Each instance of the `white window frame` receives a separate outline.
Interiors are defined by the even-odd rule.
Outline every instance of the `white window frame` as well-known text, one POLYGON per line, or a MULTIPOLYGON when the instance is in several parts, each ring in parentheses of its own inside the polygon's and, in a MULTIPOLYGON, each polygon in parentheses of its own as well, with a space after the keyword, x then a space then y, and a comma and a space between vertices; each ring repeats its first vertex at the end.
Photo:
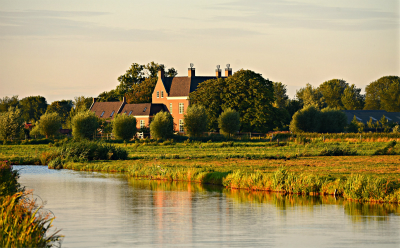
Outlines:
POLYGON ((183 114, 184 112, 184 103, 179 103, 179 114, 183 114))
POLYGON ((179 132, 184 132, 184 124, 183 119, 179 119, 179 132))
POLYGON ((145 121, 144 120, 140 120, 140 128, 144 128, 145 126, 145 121))
POLYGON ((159 91, 157 91, 157 98, 159 98, 159 91))
POLYGON ((173 106, 172 102, 171 104, 170 102, 170 112, 172 115, 173 106))

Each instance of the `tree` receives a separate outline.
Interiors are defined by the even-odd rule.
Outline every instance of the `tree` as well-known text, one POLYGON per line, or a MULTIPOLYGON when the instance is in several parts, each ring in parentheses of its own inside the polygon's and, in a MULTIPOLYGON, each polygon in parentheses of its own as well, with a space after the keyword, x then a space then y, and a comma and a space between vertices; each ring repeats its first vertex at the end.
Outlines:
POLYGON ((310 106, 305 106, 305 107, 294 114, 292 120, 290 124, 290 131, 295 132, 293 133, 300 132, 317 132, 320 130, 321 120, 321 113, 317 107, 313 105, 308 105, 310 106))
POLYGON ((35 139, 41 134, 40 131, 39 122, 36 122, 35 126, 34 126, 30 132, 30 135, 35 137, 35 139))
POLYGON ((142 83, 133 85, 130 91, 125 94, 127 102, 127 103, 131 104, 140 103, 147 103, 152 101, 152 94, 156 85, 157 81, 157 78, 151 77, 153 78, 146 78, 142 83))
POLYGON ((385 110, 389 112, 400 112, 400 78, 397 76, 385 76, 371 83, 366 87, 365 110, 385 110))
POLYGON ((361 90, 360 88, 356 88, 356 87, 353 83, 351 86, 347 87, 344 91, 342 96, 341 97, 341 101, 343 105, 343 107, 347 110, 360 110, 364 108, 365 100, 365 95, 360 94, 361 90))
POLYGON ((193 104, 188 107, 186 114, 184 116, 184 127, 189 136, 199 137, 202 133, 207 131, 207 124, 208 126, 207 119, 207 114, 205 108, 201 105, 200 105, 193 104))
POLYGON ((390 131, 389 122, 387 118, 383 115, 379 122, 380 122, 381 126, 384 130, 384 132, 388 132, 390 131))
POLYGON ((22 110, 22 115, 23 119, 27 122, 34 122, 39 120, 42 115, 46 112, 48 105, 46 100, 45 97, 39 96, 30 96, 23 98, 20 102, 20 103, 22 110))
POLYGON ((62 125, 65 125, 68 121, 69 115, 71 110, 73 106, 73 104, 72 100, 62 100, 60 101, 55 101, 48 106, 46 113, 53 113, 55 112, 60 116, 62 125))
POLYGON ((208 117, 208 130, 214 131, 218 131, 218 118, 222 112, 222 106, 224 102, 223 94, 224 94, 223 90, 226 86, 224 78, 216 78, 218 79, 213 79, 205 81, 199 84, 197 89, 189 94, 191 104, 202 105, 204 106, 206 113, 208 117))
POLYGON ((219 127, 222 133, 224 134, 228 134, 229 138, 233 134, 239 131, 241 123, 240 121, 240 117, 239 113, 234 110, 230 108, 228 108, 221 114, 218 120, 219 127))
POLYGON ((52 136, 58 133, 58 132, 61 127, 61 119, 57 112, 53 112, 51 113, 46 113, 40 117, 39 124, 40 133, 48 138, 50 136, 52 136))
MULTIPOLYGON (((151 99, 151 95, 154 89, 155 85, 157 81, 158 71, 161 68, 165 70, 165 66, 161 64, 156 63, 153 61, 145 65, 141 65, 134 62, 125 74, 118 77, 119 84, 116 89, 116 93, 120 96, 126 96, 131 103, 142 103, 144 100, 139 98, 151 99), (139 87, 146 79, 150 79, 150 81, 147 81, 145 86, 139 87), (146 90, 145 87, 150 87, 146 90), (135 99, 136 96, 139 99, 135 99)), ((171 69, 166 70, 165 77, 174 77, 177 75, 177 71, 173 68, 169 68, 171 69)))
POLYGON ((346 126, 347 126, 347 118, 346 114, 342 111, 337 109, 329 108, 330 107, 322 109, 321 112, 321 121, 320 128, 319 132, 324 133, 337 133, 342 132, 344 131, 346 126))
POLYGON ((174 128, 173 119, 172 115, 168 112, 165 112, 161 111, 154 116, 154 118, 150 124, 150 131, 151 137, 156 139, 160 138, 164 139, 167 138, 172 137, 174 128))
POLYGON ((322 94, 327 105, 327 106, 331 108, 344 109, 341 99, 341 97, 344 91, 348 86, 348 82, 347 84, 346 81, 338 79, 331 79, 333 80, 326 81, 320 85, 318 89, 322 94))
POLYGON ((290 118, 299 110, 303 108, 302 102, 300 100, 294 99, 288 99, 286 103, 286 109, 289 113, 290 114, 290 118))
POLYGON ((80 139, 87 139, 91 140, 94 136, 99 125, 98 117, 92 112, 88 110, 89 111, 86 111, 78 112, 72 120, 72 134, 75 138, 80 139))
POLYGON ((8 111, 10 107, 19 107, 19 102, 18 95, 15 95, 11 97, 6 96, 1 99, 0 100, 0 112, 6 112, 8 111))
POLYGON ((308 106, 313 105, 317 107, 319 109, 326 107, 325 99, 324 98, 322 94, 319 90, 318 88, 314 88, 311 84, 307 84, 305 88, 301 88, 300 90, 296 91, 296 96, 303 106, 308 106))
POLYGON ((80 112, 89 110, 89 109, 93 103, 93 99, 94 98, 90 97, 78 96, 80 97, 75 97, 73 102, 73 106, 70 111, 66 125, 66 127, 70 129, 72 128, 72 124, 71 123, 73 118, 76 114, 80 112))
POLYGON ((364 131, 365 125, 361 122, 357 120, 356 116, 354 116, 353 120, 352 120, 347 129, 348 132, 355 133, 362 133, 364 131))
POLYGON ((99 102, 104 102, 121 101, 123 96, 116 90, 114 89, 107 92, 108 91, 105 91, 99 94, 97 98, 99 102))
POLYGON ((136 122, 136 118, 133 116, 129 116, 125 114, 117 114, 113 120, 112 119, 113 133, 116 137, 125 141, 128 141, 134 137, 137 131, 136 122))
POLYGON ((273 105, 277 108, 283 108, 287 105, 286 104, 289 99, 289 98, 286 93, 287 93, 286 85, 285 85, 280 82, 274 82, 273 84, 275 101, 273 105))
POLYGON ((20 136, 23 130, 23 123, 22 114, 21 110, 17 107, 9 107, 8 111, 0 113, 0 138, 5 140, 17 138, 20 136))

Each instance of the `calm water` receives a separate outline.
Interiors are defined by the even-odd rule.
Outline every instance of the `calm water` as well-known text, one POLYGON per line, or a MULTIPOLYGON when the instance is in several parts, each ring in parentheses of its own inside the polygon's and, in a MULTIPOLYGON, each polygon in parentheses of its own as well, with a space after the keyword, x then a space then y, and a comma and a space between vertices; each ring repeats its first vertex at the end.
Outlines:
POLYGON ((41 166, 15 166, 21 173, 20 183, 30 189, 34 189, 34 193, 47 203, 46 208, 51 210, 56 216, 54 224, 65 237, 61 247, 232 247, 400 247, 400 206, 387 204, 359 204, 329 197, 317 197, 283 196, 278 194, 254 193, 243 191, 232 191, 216 187, 202 187, 197 184, 164 182, 132 179, 121 175, 92 172, 79 172, 67 170, 50 170, 41 166))

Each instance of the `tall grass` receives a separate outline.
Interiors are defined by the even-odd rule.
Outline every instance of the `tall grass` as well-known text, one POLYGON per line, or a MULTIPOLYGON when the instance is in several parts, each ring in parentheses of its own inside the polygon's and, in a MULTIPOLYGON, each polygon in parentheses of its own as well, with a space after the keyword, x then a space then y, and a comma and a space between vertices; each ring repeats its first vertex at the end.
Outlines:
POLYGON ((55 218, 51 214, 43 209, 43 206, 38 206, 35 201, 29 198, 30 193, 22 191, 25 190, 18 184, 17 180, 19 176, 18 171, 14 170, 7 161, 0 161, 0 236, 0 247, 46 247, 59 246, 62 240, 62 236, 57 231, 47 236, 52 222, 55 218))

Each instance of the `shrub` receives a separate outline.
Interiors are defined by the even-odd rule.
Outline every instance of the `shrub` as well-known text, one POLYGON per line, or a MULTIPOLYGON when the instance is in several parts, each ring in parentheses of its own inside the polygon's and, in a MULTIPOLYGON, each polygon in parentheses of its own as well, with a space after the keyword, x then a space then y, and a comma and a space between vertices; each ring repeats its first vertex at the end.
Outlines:
POLYGON ((81 139, 93 139, 94 136, 99 125, 98 117, 92 112, 88 110, 88 111, 79 112, 72 120, 72 133, 74 137, 74 138, 81 139))
POLYGON ((46 113, 40 117, 39 124, 39 129, 41 134, 46 136, 47 139, 50 136, 52 136, 58 133, 58 132, 61 127, 61 119, 58 113, 54 112, 52 113, 46 113))
POLYGON ((160 138, 162 139, 166 139, 172 137, 174 128, 173 119, 172 115, 168 112, 160 112, 155 115, 155 116, 150 125, 150 133, 152 138, 156 139, 160 138))
POLYGON ((233 134, 239 131, 240 125, 240 118, 239 113, 234 110, 230 108, 229 108, 222 112, 218 119, 218 125, 223 134, 228 134, 229 137, 233 134))
POLYGON ((5 140, 16 138, 20 136, 23 131, 23 120, 21 116, 22 114, 20 109, 12 107, 10 107, 7 112, 0 113, 0 138, 1 138, 5 140))
POLYGON ((355 133, 362 133, 364 131, 365 125, 361 122, 358 121, 355 115, 353 118, 353 119, 349 125, 347 129, 348 132, 355 133))
POLYGON ((295 133, 300 132, 317 132, 320 130, 321 120, 321 114, 319 110, 316 106, 312 105, 310 105, 298 111, 293 115, 292 120, 290 124, 290 130, 295 133))
POLYGON ((346 148, 340 147, 334 147, 330 148, 326 148, 321 151, 319 155, 322 156, 347 156, 356 155, 357 153, 357 151, 350 150, 350 148, 344 147, 346 148))
POLYGON ((393 133, 397 133, 396 134, 400 133, 400 125, 397 125, 393 127, 393 133))
POLYGON ((396 151, 395 153, 394 148, 396 145, 397 144, 396 141, 392 141, 388 143, 383 149, 379 149, 376 151, 375 151, 374 155, 396 155, 396 151))
POLYGON ((324 133, 336 133, 343 132, 347 124, 347 117, 345 113, 343 111, 335 109, 329 108, 324 108, 321 112, 321 122, 319 132, 324 133))
POLYGON ((36 138, 40 135, 41 135, 40 130, 38 123, 32 128, 32 130, 30 132, 30 136, 36 138))
POLYGON ((133 116, 129 116, 125 114, 117 114, 113 120, 112 119, 113 133, 116 137, 125 141, 127 141, 133 138, 137 131, 136 122, 136 118, 133 116))
POLYGON ((199 137, 202 133, 207 131, 208 121, 207 113, 206 112, 205 108, 201 105, 192 105, 187 109, 187 112, 184 116, 184 127, 189 136, 199 137))
POLYGON ((18 181, 19 176, 18 171, 12 169, 11 164, 7 161, 0 161, 0 198, 6 196, 11 195, 21 190, 22 190, 18 181))

